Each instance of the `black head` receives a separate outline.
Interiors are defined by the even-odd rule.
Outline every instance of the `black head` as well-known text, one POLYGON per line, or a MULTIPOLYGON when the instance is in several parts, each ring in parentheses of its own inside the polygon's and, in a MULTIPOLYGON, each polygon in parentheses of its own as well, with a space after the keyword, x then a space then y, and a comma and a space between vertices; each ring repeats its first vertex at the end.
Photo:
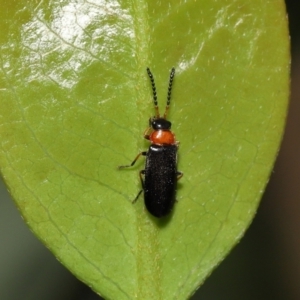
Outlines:
POLYGON ((171 122, 163 118, 158 118, 154 117, 149 119, 149 126, 153 128, 155 130, 170 130, 171 128, 171 122))
POLYGON ((165 120, 169 109, 171 94, 172 85, 175 73, 175 69, 174 66, 171 70, 170 74, 168 90, 167 97, 167 102, 165 112, 163 116, 163 118, 161 118, 159 112, 157 99, 156 90, 154 79, 154 78, 149 68, 147 68, 147 72, 151 82, 153 94, 153 98, 154 106, 156 112, 156 116, 149 120, 152 120, 150 126, 152 126, 154 130, 157 125, 159 130, 161 126, 162 127, 164 128, 161 129, 170 129, 171 125, 171 123, 165 120))

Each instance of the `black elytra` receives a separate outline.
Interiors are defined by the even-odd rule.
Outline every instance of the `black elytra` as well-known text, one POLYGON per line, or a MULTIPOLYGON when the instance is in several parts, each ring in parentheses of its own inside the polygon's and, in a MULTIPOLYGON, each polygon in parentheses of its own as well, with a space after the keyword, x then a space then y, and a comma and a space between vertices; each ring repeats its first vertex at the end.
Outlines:
POLYGON ((149 119, 149 126, 144 133, 144 138, 150 141, 151 144, 148 150, 139 153, 130 165, 119 166, 119 169, 130 167, 134 165, 138 158, 142 155, 146 157, 145 169, 140 171, 140 177, 142 186, 142 190, 137 195, 133 202, 135 202, 144 190, 144 200, 147 210, 154 216, 158 218, 168 215, 172 211, 175 201, 177 181, 183 176, 183 172, 177 171, 177 153, 179 142, 175 140, 175 136, 171 129, 171 122, 165 119, 170 105, 172 85, 175 73, 175 68, 171 69, 168 88, 166 109, 163 117, 160 117, 158 106, 155 83, 154 78, 149 68, 146 69, 151 82, 155 112, 156 112, 155 116, 149 119))

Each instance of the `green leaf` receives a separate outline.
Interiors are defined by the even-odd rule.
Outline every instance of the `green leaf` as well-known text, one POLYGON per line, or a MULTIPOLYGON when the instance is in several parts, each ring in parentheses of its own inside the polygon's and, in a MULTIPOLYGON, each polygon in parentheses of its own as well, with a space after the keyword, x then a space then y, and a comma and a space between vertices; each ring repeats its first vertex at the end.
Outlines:
POLYGON ((276 156, 284 127, 289 85, 289 44, 284 2, 280 0, 154 1, 12 1, 2 0, 1 7, 6 7, 0 13, 1 72, 0 83, 0 159, 1 173, 27 224, 60 261, 78 277, 107 299, 185 299, 190 296, 239 240, 253 217, 266 184, 276 156), (143 168, 142 158, 132 169, 118 171, 116 166, 130 163, 139 151, 147 149, 149 143, 141 137, 150 116, 154 115, 150 84, 146 72, 148 65, 153 72, 157 87, 160 110, 164 109, 170 68, 176 68, 169 118, 180 144, 178 169, 185 173, 179 184, 174 211, 166 219, 158 220, 148 214, 141 199, 132 205, 133 200, 140 189, 138 170, 143 168))

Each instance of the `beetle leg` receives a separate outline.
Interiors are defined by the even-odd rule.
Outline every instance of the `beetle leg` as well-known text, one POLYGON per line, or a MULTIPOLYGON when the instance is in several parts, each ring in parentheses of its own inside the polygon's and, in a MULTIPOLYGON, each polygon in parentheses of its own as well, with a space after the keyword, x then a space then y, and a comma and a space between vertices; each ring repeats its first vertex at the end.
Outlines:
MULTIPOLYGON (((177 181, 182 178, 183 174, 183 172, 179 171, 177 171, 177 181)), ((179 200, 175 199, 176 202, 179 202, 177 201, 179 200)))
POLYGON ((177 171, 177 181, 182 178, 183 174, 183 172, 179 171, 177 171))
POLYGON ((142 176, 143 175, 145 174, 145 170, 141 170, 139 173, 140 178, 142 186, 142 191, 141 189, 135 198, 132 202, 133 203, 135 203, 144 189, 144 182, 142 176))
POLYGON ((125 168, 132 167, 141 155, 146 156, 147 154, 147 152, 145 151, 141 152, 140 152, 133 161, 130 165, 118 166, 118 169, 122 169, 125 168))
POLYGON ((148 134, 152 131, 152 127, 150 126, 145 130, 143 135, 145 139, 149 140, 150 138, 150 134, 148 134))

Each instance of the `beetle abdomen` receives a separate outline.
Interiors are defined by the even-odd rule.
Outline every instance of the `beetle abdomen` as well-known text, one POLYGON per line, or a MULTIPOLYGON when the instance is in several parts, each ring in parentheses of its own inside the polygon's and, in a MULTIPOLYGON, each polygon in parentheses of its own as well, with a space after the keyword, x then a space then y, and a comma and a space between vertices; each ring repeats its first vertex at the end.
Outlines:
POLYGON ((172 209, 174 207, 177 179, 177 150, 178 146, 176 144, 170 145, 158 145, 152 144, 147 152, 145 172, 144 191, 144 195, 145 205, 151 214, 157 217, 161 217, 167 215, 172 209))

